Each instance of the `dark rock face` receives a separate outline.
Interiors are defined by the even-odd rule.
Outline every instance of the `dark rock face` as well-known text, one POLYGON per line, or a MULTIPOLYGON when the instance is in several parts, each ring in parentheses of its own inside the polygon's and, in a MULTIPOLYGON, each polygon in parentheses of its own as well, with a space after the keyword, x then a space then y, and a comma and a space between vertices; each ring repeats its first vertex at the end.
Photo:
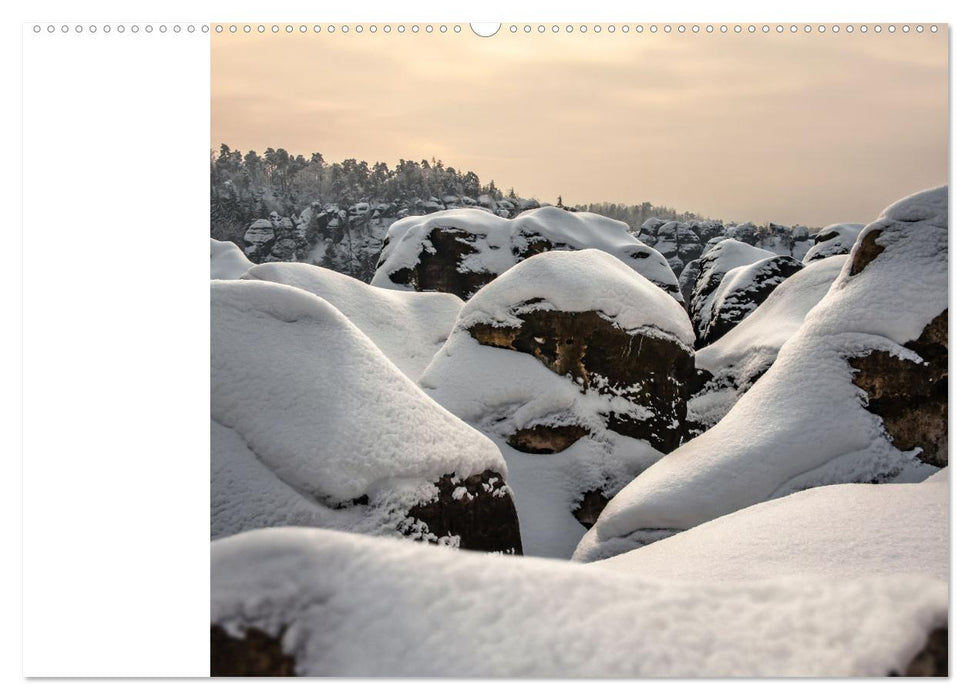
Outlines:
POLYGON ((295 659, 283 652, 281 640, 283 633, 275 638, 258 629, 253 628, 245 629, 245 637, 239 638, 230 635, 220 625, 211 625, 210 654, 210 675, 214 677, 274 677, 295 676, 295 659))
POLYGON ((388 276, 393 283, 411 285, 417 291, 436 291, 452 293, 466 301, 484 285, 496 278, 497 274, 489 272, 474 272, 462 270, 460 264, 467 256, 477 251, 472 243, 478 235, 454 227, 434 228, 429 234, 429 238, 434 248, 434 252, 427 249, 423 250, 415 267, 410 269, 405 268, 397 270, 388 276))
MULTIPOLYGON (((462 264, 467 256, 478 251, 472 242, 485 236, 454 227, 432 228, 427 239, 432 243, 432 249, 423 250, 414 268, 403 268, 387 275, 392 282, 411 286, 417 291, 435 291, 452 293, 466 301, 479 290, 498 276, 498 271, 471 271, 464 269, 462 264)), ((520 262, 535 255, 555 249, 569 249, 565 246, 555 245, 541 234, 524 232, 525 245, 512 247, 512 255, 520 262)))
POLYGON ((561 452, 569 447, 581 438, 588 435, 589 431, 581 426, 571 425, 562 425, 560 426, 536 426, 519 430, 508 438, 507 444, 522 452, 536 454, 553 454, 561 452))
POLYGON ((775 256, 755 263, 754 273, 746 285, 727 290, 725 294, 712 309, 708 323, 698 322, 696 347, 703 347, 712 343, 722 337, 756 309, 771 293, 781 283, 804 267, 802 263, 788 256, 775 256))
POLYGON ((852 258, 849 275, 854 276, 863 271, 867 265, 879 255, 885 248, 877 242, 877 239, 882 232, 880 229, 873 229, 860 239, 858 248, 852 258))
POLYGON ((903 451, 921 448, 921 461, 940 467, 948 465, 948 313, 946 309, 927 325, 917 340, 908 343, 904 346, 924 358, 922 364, 899 358, 883 351, 874 351, 863 357, 850 358, 848 362, 856 370, 852 382, 866 392, 868 398, 867 409, 881 417, 893 445, 903 451))
MULTIPOLYGON (((626 414, 612 413, 607 416, 608 427, 617 433, 646 441, 662 452, 671 452, 686 438, 686 402, 695 372, 693 354, 674 340, 628 333, 594 311, 574 313, 540 310, 525 313, 520 316, 522 323, 518 328, 502 327, 480 324, 470 328, 469 332, 480 344, 514 350, 532 355, 557 374, 569 377, 586 391, 621 397, 650 410, 654 416, 646 420, 633 418, 626 414)), ((532 431, 541 434, 536 426, 532 431)))
MULTIPOLYGON (((948 627, 934 629, 929 635, 925 646, 907 666, 902 675, 909 677, 949 677, 948 662, 948 627)), ((898 676, 897 672, 891 672, 889 676, 898 676)))
POLYGON ((459 537, 459 548, 471 550, 522 555, 523 551, 517 513, 510 492, 501 476, 494 472, 487 470, 462 480, 452 475, 445 475, 437 481, 438 495, 434 500, 414 506, 408 512, 408 517, 425 524, 430 532, 439 537, 459 537))
POLYGON ((679 286, 684 299, 690 300, 700 273, 700 259, 695 259, 686 264, 679 276, 679 286))
POLYGON ((609 500, 601 490, 594 490, 584 493, 578 505, 572 512, 573 516, 586 528, 589 530, 595 523, 600 514, 606 506, 609 500))

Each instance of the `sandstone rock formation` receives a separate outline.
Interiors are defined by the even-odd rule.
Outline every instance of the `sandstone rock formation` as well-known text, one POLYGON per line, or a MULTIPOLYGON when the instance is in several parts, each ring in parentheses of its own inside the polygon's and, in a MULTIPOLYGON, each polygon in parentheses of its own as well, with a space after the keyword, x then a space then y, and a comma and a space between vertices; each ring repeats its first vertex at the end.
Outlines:
POLYGON ((691 326, 682 307, 670 296, 607 253, 590 251, 542 253, 519 264, 473 295, 461 313, 449 339, 419 381, 432 398, 491 437, 500 446, 510 467, 510 483, 515 491, 527 554, 561 554, 582 531, 563 519, 574 511, 576 519, 589 527, 607 498, 662 454, 675 449, 687 437, 686 406, 694 373, 691 326))

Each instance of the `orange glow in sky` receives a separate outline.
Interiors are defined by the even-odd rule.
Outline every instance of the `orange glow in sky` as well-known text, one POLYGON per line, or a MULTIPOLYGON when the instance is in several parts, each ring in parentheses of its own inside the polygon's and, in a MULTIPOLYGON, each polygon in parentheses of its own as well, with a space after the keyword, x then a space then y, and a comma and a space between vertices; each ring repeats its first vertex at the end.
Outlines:
POLYGON ((242 151, 281 147, 295 154, 321 152, 327 162, 353 158, 370 162, 436 158, 520 194, 570 204, 606 201, 633 203, 648 201, 727 220, 819 225, 840 221, 869 222, 887 205, 910 192, 948 182, 948 96, 947 29, 936 33, 743 34, 508 33, 482 39, 467 30, 459 34, 254 34, 212 35, 212 146, 224 143, 242 151))

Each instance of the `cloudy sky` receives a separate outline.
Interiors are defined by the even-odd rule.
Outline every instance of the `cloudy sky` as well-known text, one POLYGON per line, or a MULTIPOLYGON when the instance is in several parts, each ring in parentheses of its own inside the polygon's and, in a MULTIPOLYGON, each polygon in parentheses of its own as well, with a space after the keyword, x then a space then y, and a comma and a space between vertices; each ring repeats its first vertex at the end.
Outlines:
POLYGON ((885 205, 911 192, 948 181, 947 30, 932 34, 802 34, 711 35, 518 33, 479 38, 467 30, 459 34, 316 34, 212 35, 212 145, 226 144, 243 151, 282 147, 293 153, 321 152, 327 162, 353 158, 372 162, 435 157, 523 195, 568 203, 649 201, 718 218, 822 225, 838 221, 871 221, 885 205))

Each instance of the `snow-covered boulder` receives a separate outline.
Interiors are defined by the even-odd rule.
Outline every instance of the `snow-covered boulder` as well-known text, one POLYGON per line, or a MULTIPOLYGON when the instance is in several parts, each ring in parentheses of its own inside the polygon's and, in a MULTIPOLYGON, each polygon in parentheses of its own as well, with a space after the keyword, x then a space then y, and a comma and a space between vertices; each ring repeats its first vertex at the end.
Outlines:
POLYGON ((254 265, 246 257, 237 245, 229 241, 221 241, 210 239, 211 244, 210 257, 210 279, 237 279, 247 272, 254 265))
POLYGON ((449 543, 462 547, 503 551, 521 551, 515 508, 505 483, 506 467, 494 444, 435 403, 388 360, 376 345, 331 304, 308 292, 290 286, 253 280, 211 282, 211 536, 220 537, 257 527, 302 524, 449 543))
POLYGON ((527 554, 568 557, 586 527, 593 523, 606 499, 657 458, 677 447, 686 436, 685 415, 690 381, 694 374, 691 325, 683 308, 674 299, 612 256, 597 250, 548 252, 526 259, 481 289, 464 307, 446 344, 433 360, 419 382, 429 395, 450 411, 490 436, 504 453, 516 499, 527 554))
POLYGON ((305 290, 331 303, 374 342, 383 353, 403 372, 411 379, 416 381, 447 338, 464 303, 454 295, 434 292, 420 293, 381 289, 334 271, 302 263, 268 263, 251 268, 244 278, 284 284, 305 290))
POLYGON ((458 209, 399 220, 389 228, 372 284, 379 287, 406 290, 450 292, 466 299, 520 261, 545 251, 597 249, 615 256, 676 297, 681 296, 676 277, 662 257, 631 235, 626 224, 592 213, 572 213, 556 207, 544 207, 523 212, 510 220, 479 209, 458 209))
POLYGON ((693 325, 697 331, 710 325, 712 318, 712 308, 725 275, 735 268, 742 267, 773 257, 771 252, 755 247, 734 239, 729 238, 717 244, 699 258, 699 269, 689 303, 689 311, 693 325))
POLYGON ((715 292, 707 298, 708 304, 699 318, 697 347, 702 347, 718 340, 754 311, 783 281, 803 268, 803 264, 788 256, 778 255, 731 269, 724 276, 715 292))
POLYGON ((852 248, 860 232, 864 228, 864 224, 850 223, 841 223, 824 227, 814 237, 814 244, 806 253, 802 262, 806 264, 833 256, 847 254, 852 248))
POLYGON ((785 576, 823 576, 839 579, 906 574, 926 574, 946 583, 949 577, 949 494, 945 470, 920 484, 840 484, 811 489, 736 511, 645 547, 591 564, 608 570, 648 574, 658 578, 696 582, 760 581, 785 576))
POLYGON ((856 578, 852 580, 806 577, 757 582, 717 583, 670 582, 646 576, 534 558, 498 557, 308 528, 276 528, 246 533, 211 543, 211 675, 380 676, 384 677, 678 677, 881 676, 919 671, 913 660, 927 656, 928 641, 943 637, 936 659, 947 660, 947 584, 928 575, 856 578))
POLYGON ((947 340, 948 262, 947 188, 921 192, 894 204, 862 231, 842 270, 823 299, 807 315, 799 330, 782 346, 773 365, 714 427, 658 461, 614 497, 577 550, 577 559, 590 560, 612 555, 662 538, 748 506, 811 487, 835 483, 920 481, 947 463, 947 340))
POLYGON ((656 236, 659 228, 667 222, 657 217, 651 217, 643 222, 639 230, 639 237, 646 238, 654 237, 652 243, 656 241, 656 236))
POLYGON ((833 257, 799 271, 781 283, 758 308, 717 341, 695 352, 696 367, 705 379, 704 385, 688 403, 688 420, 706 430, 719 421, 735 403, 773 363, 781 347, 800 327, 806 315, 825 295, 841 270, 848 257, 844 255, 833 257))

